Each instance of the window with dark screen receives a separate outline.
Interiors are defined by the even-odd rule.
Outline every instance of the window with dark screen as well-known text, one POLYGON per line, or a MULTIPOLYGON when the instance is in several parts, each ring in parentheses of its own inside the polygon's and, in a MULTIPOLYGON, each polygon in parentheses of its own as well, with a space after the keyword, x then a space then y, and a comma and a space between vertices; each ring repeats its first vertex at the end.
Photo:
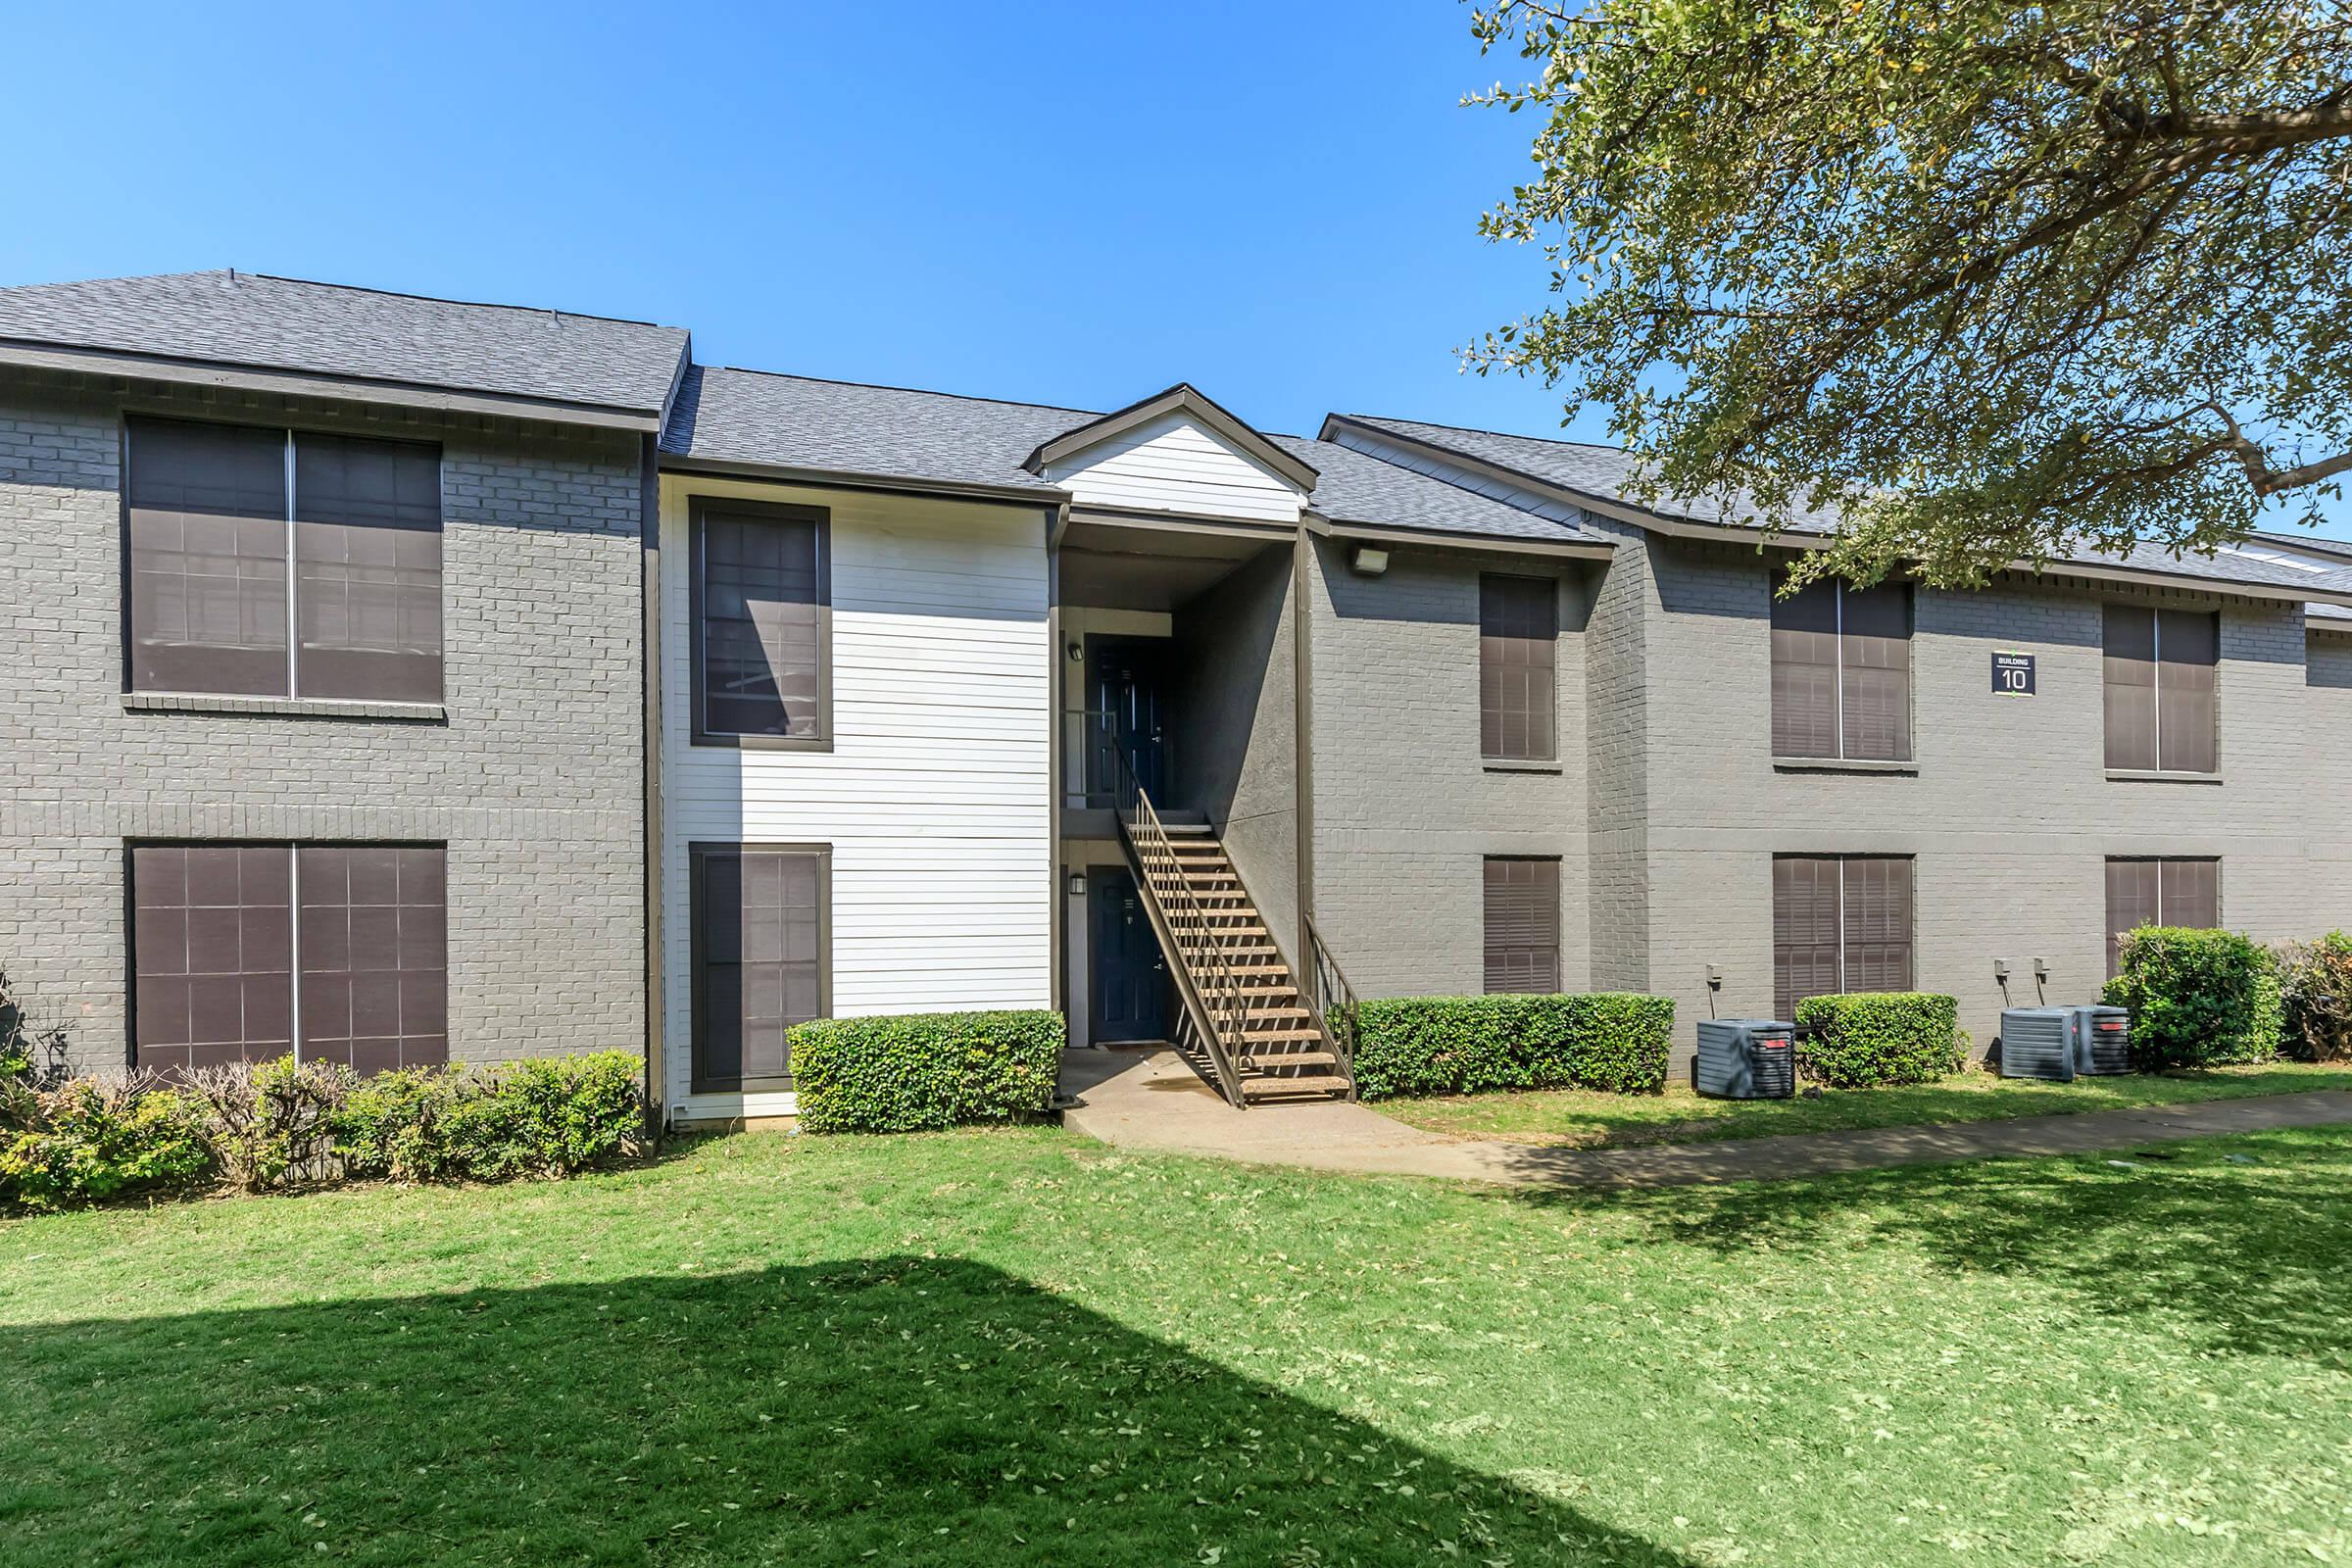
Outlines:
POLYGON ((2114 769, 2210 773, 2218 770, 2218 616, 2212 613, 2109 604, 2103 613, 2106 765, 2114 769))
POLYGON ((1482 757, 1503 760, 1552 760, 1557 759, 1556 651, 1558 634, 1558 584, 1551 578, 1483 575, 1481 581, 1480 693, 1482 757))
POLYGON ((696 740, 706 744, 759 743, 818 746, 829 741, 829 609, 826 514, 817 510, 706 500, 697 501, 693 515, 696 740))
POLYGON ((447 1061, 445 853, 437 848, 371 846, 303 846, 298 849, 300 1015, 304 1060, 336 1060, 364 1073, 447 1061))
POLYGON ((1776 1016, 1792 1020, 1796 1004, 1814 995, 1912 990, 1914 983, 1914 862, 1907 857, 1783 857, 1774 858, 1773 908, 1776 1016))
POLYGON ((284 1057, 341 1062, 365 1073, 447 1060, 445 849, 436 845, 292 845, 139 844, 130 848, 135 1065, 159 1071, 284 1057))
POLYGON ((132 691, 434 703, 442 696, 440 454, 432 445, 220 424, 134 417, 126 425, 128 685, 132 691))
POLYGON ((137 691, 288 696, 287 445, 284 431, 134 419, 128 437, 129 681, 137 691))
POLYGON ((757 1088, 783 1089, 791 1087, 790 1026, 828 1014, 829 853, 822 848, 704 844, 691 846, 693 996, 692 1081, 696 1092, 757 1088))
POLYGON ((442 553, 439 454, 433 446, 302 434, 295 437, 298 676, 302 696, 432 704, 442 696, 441 572, 442 553))
POLYGON ((1560 988, 1560 862, 1554 858, 1490 858, 1484 861, 1484 989, 1489 993, 1556 993, 1560 988))
POLYGON ((2220 927, 2220 859, 2206 858, 2110 858, 2106 863, 2106 951, 2110 978, 2119 972, 2122 935, 2145 925, 2212 929, 2220 927))
POLYGON ((1911 598, 1908 584, 1882 584, 1865 590, 1834 581, 1812 583, 1791 597, 1774 597, 1771 610, 1772 755, 1790 759, 1910 761, 1911 758, 1911 598))

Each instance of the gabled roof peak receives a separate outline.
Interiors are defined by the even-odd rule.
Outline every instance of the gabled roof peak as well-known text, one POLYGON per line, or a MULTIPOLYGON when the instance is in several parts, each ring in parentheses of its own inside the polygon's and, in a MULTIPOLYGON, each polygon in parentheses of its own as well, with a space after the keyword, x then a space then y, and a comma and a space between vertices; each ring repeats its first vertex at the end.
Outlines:
POLYGON ((1042 475, 1049 466, 1133 428, 1173 414, 1192 418, 1237 446, 1255 461, 1303 493, 1313 493, 1319 471, 1275 442, 1271 436, 1247 423, 1188 382, 1179 381, 1166 389, 1052 437, 1032 451, 1023 466, 1042 475))

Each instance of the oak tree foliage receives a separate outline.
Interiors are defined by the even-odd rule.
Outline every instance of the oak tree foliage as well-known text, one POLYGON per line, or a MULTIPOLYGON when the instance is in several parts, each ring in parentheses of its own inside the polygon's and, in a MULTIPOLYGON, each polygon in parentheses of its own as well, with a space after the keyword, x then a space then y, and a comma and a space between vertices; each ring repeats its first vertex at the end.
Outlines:
POLYGON ((2274 503, 2307 518, 2352 466, 2352 13, 2344 4, 1942 0, 1598 0, 1584 9, 1509 0, 1472 13, 1483 52, 1517 53, 1535 79, 1466 99, 1534 117, 1533 174, 1480 223, 1489 238, 1544 245, 1554 301, 1468 351, 1473 368, 1536 373, 1612 412, 1612 432, 1642 460, 1643 497, 1738 499, 1768 525, 1843 499, 1841 537, 1807 568, 1871 580, 1902 561, 1936 583, 1975 583, 2005 564, 2089 550, 2208 552, 2241 534, 2274 503))

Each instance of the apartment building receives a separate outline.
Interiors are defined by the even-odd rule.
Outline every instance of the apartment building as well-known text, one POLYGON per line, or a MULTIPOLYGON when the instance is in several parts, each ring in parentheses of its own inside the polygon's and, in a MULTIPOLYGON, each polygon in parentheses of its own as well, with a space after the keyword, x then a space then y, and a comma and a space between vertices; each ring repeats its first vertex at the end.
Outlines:
POLYGON ((1361 416, 1332 416, 1313 438, 1258 430, 1187 383, 1103 414, 698 365, 680 329, 226 273, 0 289, 0 551, 21 585, 0 719, 13 744, 0 962, 86 1065, 175 1065, 298 1051, 360 1065, 640 1048, 663 1109, 686 1120, 790 1114, 789 1025, 813 1015, 1054 1005, 1082 1044, 1185 1040, 1232 1099, 1348 1092, 1334 1004, 1353 996, 1629 988, 1673 996, 1685 1047, 1701 1017, 1778 1015, 1821 990, 1951 991, 1982 1050, 2004 1004, 2091 997, 2129 924, 2220 922, 2278 938, 2352 923, 2352 553, 2263 536, 2212 558, 2057 561, 1962 594, 1902 582, 1775 593, 1823 521, 1764 539, 1739 515, 1636 505, 1617 451, 1361 416))

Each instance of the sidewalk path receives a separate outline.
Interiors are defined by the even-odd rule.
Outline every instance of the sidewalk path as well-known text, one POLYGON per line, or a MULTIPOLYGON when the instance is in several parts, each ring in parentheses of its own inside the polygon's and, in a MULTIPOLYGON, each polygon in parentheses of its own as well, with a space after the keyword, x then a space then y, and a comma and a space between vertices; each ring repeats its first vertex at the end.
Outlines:
POLYGON ((1360 1173, 1415 1175, 1533 1187, 1633 1188, 1797 1178, 1897 1165, 2126 1150, 2147 1144, 2281 1128, 2352 1123, 2352 1092, 2322 1091, 2115 1111, 1618 1149, 1580 1150, 1446 1136, 1406 1126, 1364 1105, 1328 1102, 1237 1110, 1225 1104, 1174 1052, 1072 1051, 1064 1054, 1063 1088, 1086 1102, 1064 1113, 1064 1125, 1120 1148, 1195 1153, 1250 1162, 1360 1173))

